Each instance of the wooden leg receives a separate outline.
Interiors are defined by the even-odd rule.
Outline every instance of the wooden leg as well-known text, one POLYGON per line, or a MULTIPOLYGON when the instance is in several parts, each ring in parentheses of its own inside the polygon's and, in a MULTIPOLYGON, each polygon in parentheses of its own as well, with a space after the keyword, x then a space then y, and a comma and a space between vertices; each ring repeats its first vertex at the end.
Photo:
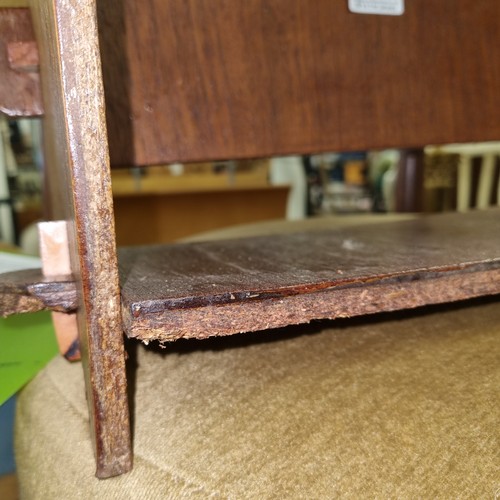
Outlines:
POLYGON ((78 305, 77 320, 90 416, 91 428, 97 463, 97 477, 104 478, 130 471, 132 462, 121 314, 109 161, 102 81, 96 22, 95 0, 32 0, 32 13, 38 40, 42 87, 46 112, 44 125, 46 169, 51 183, 50 195, 53 217, 67 221, 72 273, 78 283, 78 305))
POLYGON ((495 166, 496 158, 494 154, 485 154, 482 158, 481 173, 480 173, 476 208, 481 209, 486 209, 490 204, 492 194, 495 175, 495 166))
POLYGON ((472 159, 469 155, 461 154, 459 160, 458 168, 457 195, 457 211, 462 212, 467 212, 470 208, 471 189, 472 167, 472 159))
POLYGON ((400 162, 398 172, 396 194, 396 211, 401 212, 421 212, 423 208, 423 204, 424 154, 423 149, 412 149, 403 151, 400 162))

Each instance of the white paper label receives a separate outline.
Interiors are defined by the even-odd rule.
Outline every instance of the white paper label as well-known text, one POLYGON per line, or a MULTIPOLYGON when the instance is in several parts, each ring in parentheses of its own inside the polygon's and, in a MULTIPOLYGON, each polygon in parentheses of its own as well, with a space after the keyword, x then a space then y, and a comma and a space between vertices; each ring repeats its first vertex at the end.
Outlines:
POLYGON ((365 14, 390 15, 402 15, 404 12, 404 0, 348 0, 348 7, 350 11, 354 13, 365 14))

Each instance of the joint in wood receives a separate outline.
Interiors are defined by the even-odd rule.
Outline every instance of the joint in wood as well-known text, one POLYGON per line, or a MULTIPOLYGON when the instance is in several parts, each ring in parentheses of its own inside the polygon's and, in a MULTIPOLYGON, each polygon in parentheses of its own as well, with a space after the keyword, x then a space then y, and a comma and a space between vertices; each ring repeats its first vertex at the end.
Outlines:
MULTIPOLYGON (((53 221, 49 222, 43 222, 38 224, 40 244, 40 253, 42 261, 42 271, 45 278, 54 279, 71 274, 71 269, 66 221, 53 221)), ((80 352, 78 338, 78 330, 76 313, 65 313, 52 311, 52 317, 60 352, 67 359, 71 361, 80 360, 80 352)))

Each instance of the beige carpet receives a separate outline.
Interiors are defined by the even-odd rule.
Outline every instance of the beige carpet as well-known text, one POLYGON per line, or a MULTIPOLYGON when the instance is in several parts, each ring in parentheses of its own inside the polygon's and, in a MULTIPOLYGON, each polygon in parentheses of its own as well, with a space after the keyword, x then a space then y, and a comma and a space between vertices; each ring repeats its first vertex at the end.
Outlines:
POLYGON ((102 499, 225 498, 239 499, 418 498, 494 498, 500 487, 500 393, 500 302, 490 300, 471 304, 331 322, 198 342, 180 342, 160 352, 140 347, 137 354, 138 369, 133 383, 135 423, 135 468, 129 475, 102 481, 93 478, 94 465, 89 436, 81 366, 56 359, 24 391, 19 399, 16 440, 21 492, 25 499, 102 499))

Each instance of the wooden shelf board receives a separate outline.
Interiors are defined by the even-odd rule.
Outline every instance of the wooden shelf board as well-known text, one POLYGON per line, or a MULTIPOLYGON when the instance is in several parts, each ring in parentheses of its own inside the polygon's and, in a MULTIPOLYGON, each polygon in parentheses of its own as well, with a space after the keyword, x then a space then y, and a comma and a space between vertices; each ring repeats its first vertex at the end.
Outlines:
POLYGON ((119 254, 124 328, 127 335, 147 342, 151 340, 169 341, 181 338, 198 338, 271 328, 323 318, 344 317, 465 299, 477 296, 500 293, 500 211, 492 210, 465 214, 450 214, 424 217, 409 221, 334 230, 326 232, 302 233, 231 240, 122 249, 119 254))
MULTIPOLYGON (((152 340, 169 341, 181 338, 199 338, 272 328, 324 318, 345 317, 453 301, 500 293, 500 210, 428 216, 412 220, 330 230, 226 240, 121 249, 119 253, 123 324, 126 334, 146 342, 152 340)), ((0 316, 49 309, 70 313, 76 309, 76 284, 69 276, 50 280, 44 279, 39 269, 0 274, 0 316)))
POLYGON ((42 274, 41 269, 29 269, 25 270, 0 274, 0 316, 6 316, 19 313, 34 312, 46 309, 63 312, 71 312, 77 309, 76 285, 70 276, 62 276, 52 280, 45 279, 42 274))

